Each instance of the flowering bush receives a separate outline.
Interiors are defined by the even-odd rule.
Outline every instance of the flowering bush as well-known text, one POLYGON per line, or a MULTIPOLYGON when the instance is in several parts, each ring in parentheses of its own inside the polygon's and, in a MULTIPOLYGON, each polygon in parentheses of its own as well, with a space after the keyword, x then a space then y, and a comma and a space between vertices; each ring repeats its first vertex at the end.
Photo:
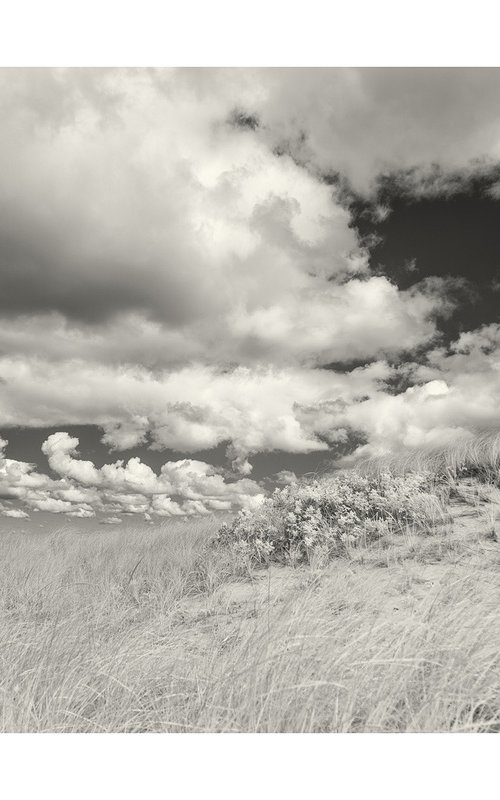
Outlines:
POLYGON ((218 534, 218 541, 231 546, 237 554, 250 563, 265 563, 271 560, 283 563, 309 561, 314 557, 324 559, 343 552, 351 545, 376 539, 385 533, 407 527, 423 527, 441 511, 441 505, 433 489, 431 473, 417 473, 398 476, 388 473, 375 476, 365 476, 353 471, 324 479, 301 483, 275 490, 271 497, 265 499, 256 511, 241 511, 231 523, 223 525, 218 534))

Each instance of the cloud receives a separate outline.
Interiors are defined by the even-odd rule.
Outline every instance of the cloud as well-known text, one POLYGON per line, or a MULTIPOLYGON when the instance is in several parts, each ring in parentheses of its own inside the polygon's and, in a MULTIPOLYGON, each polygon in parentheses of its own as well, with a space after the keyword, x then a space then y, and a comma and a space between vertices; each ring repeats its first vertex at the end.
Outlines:
POLYGON ((43 357, 50 361, 82 360, 99 364, 139 364, 150 369, 173 368, 185 363, 266 364, 306 364, 317 366, 353 358, 371 358, 385 354, 396 354, 430 341, 436 336, 435 317, 447 313, 449 286, 443 279, 435 279, 433 284, 424 281, 403 292, 383 276, 373 276, 362 279, 357 278, 338 284, 317 279, 315 285, 291 294, 284 288, 280 299, 251 309, 238 305, 227 309, 224 317, 201 320, 195 327, 173 332, 159 324, 135 315, 122 315, 104 324, 90 326, 65 320, 60 314, 22 315, 14 319, 0 318, 0 349, 12 357, 23 358, 43 357))
MULTIPOLYGON (((106 464, 97 469, 92 462, 78 458, 78 439, 71 437, 65 432, 58 432, 48 437, 42 447, 56 478, 37 473, 34 465, 0 456, 0 493, 3 498, 20 501, 27 509, 66 514, 71 517, 94 517, 97 511, 114 516, 121 513, 147 515, 147 518, 199 514, 250 507, 261 501, 262 491, 258 484, 248 479, 227 481, 217 469, 204 462, 187 459, 181 461, 164 463, 158 475, 138 458, 106 464)), ((20 516, 17 512, 12 514, 2 505, 0 512, 12 516, 20 516)))
MULTIPOLYGON (((314 112, 308 116, 311 132, 328 122, 320 115, 337 113, 334 101, 353 81, 346 71, 288 73, 260 71, 17 70, 0 72, 0 100, 4 121, 0 135, 0 272, 2 279, 0 310, 4 317, 0 340, 10 353, 41 352, 48 358, 92 358, 150 365, 191 362, 307 361, 315 364, 352 357, 367 357, 417 345, 434 334, 427 308, 420 308, 415 295, 400 292, 384 278, 369 275, 367 254, 351 224, 351 214, 336 189, 287 154, 278 156, 267 132, 280 133, 279 112, 287 126, 290 115, 284 102, 292 90, 293 76, 315 99, 314 112), (264 123, 257 128, 227 123, 240 103, 257 104, 264 123), (381 308, 387 308, 391 326, 381 325, 381 308), (332 81, 339 84, 331 95, 332 81)), ((294 100, 299 120, 303 102, 298 93, 294 100)))
POLYGON ((347 69, 300 69, 258 70, 252 75, 264 88, 251 107, 261 121, 258 134, 319 172, 341 174, 361 194, 371 194, 380 175, 400 172, 414 191, 434 192, 456 190, 475 170, 493 166, 500 158, 500 117, 497 106, 500 77, 497 69, 420 69, 383 68, 347 69))
MULTIPOLYGON (((380 175, 397 173, 409 193, 456 191, 462 182, 500 157, 500 117, 495 109, 500 75, 490 70, 253 70, 1 70, 0 189, 0 422, 2 426, 100 425, 108 448, 121 451, 139 444, 191 454, 223 444, 240 480, 226 480, 209 465, 192 459, 166 463, 158 476, 138 459, 98 466, 77 456, 78 442, 61 431, 43 444, 54 478, 39 474, 30 464, 2 458, 0 476, 4 491, 30 508, 82 516, 123 513, 171 516, 231 509, 255 501, 261 488, 250 479, 252 454, 281 450, 291 453, 321 452, 357 433, 367 440, 366 452, 429 441, 495 417, 497 333, 491 329, 464 335, 449 353, 439 348, 438 319, 451 312, 454 291, 450 282, 429 278, 405 291, 370 269, 367 250, 355 231, 346 186, 372 199, 380 175), (402 372, 390 365, 403 353, 432 347, 427 364, 406 369, 413 384, 396 396, 388 386, 402 372), (356 360, 373 364, 338 374, 329 365, 356 360)), ((373 213, 383 220, 391 210, 376 198, 373 213)))
POLYGON ((71 438, 66 432, 59 432, 50 436, 42 445, 42 452, 47 456, 49 464, 52 470, 63 477, 73 479, 85 485, 97 485, 101 483, 101 476, 99 470, 89 461, 78 460, 73 457, 76 453, 77 448, 79 441, 77 438, 71 438))
POLYGON ((470 435, 479 430, 499 427, 500 419, 500 325, 492 324, 470 332, 463 333, 448 349, 438 348, 430 351, 422 364, 410 364, 405 367, 406 376, 412 384, 406 390, 396 394, 389 391, 388 380, 384 379, 361 401, 332 408, 324 423, 334 429, 338 426, 359 431, 367 442, 357 448, 353 458, 393 453, 410 448, 423 448, 448 445, 463 435, 470 435))
POLYGON ((285 289, 294 294, 314 286, 314 276, 342 275, 366 270, 366 258, 349 223, 349 212, 332 199, 332 191, 288 158, 277 159, 265 142, 226 123, 239 89, 238 81, 214 80, 220 94, 200 93, 185 73, 138 71, 48 71, 36 75, 30 71, 1 72, 0 98, 4 121, 0 135, 0 165, 3 177, 0 193, 0 261, 3 288, 0 306, 5 314, 58 311, 67 318, 91 322, 104 321, 120 312, 136 312, 174 329, 222 314, 239 304, 250 310, 277 299, 285 289))
MULTIPOLYGON (((490 325, 461 335, 449 348, 434 348, 423 362, 394 367, 382 361, 342 374, 327 370, 262 370, 257 377, 254 368, 207 374, 206 368, 188 369, 174 378, 169 372, 158 388, 161 398, 180 387, 191 394, 210 386, 210 405, 196 413, 177 398, 176 412, 189 425, 199 426, 201 418, 216 440, 232 439, 228 454, 245 476, 249 472, 247 459, 252 453, 275 449, 302 452, 322 451, 356 433, 362 441, 352 457, 393 453, 407 448, 447 445, 459 436, 500 423, 500 325, 490 325), (401 372, 410 384, 406 390, 395 393, 390 388, 401 372)), ((40 474, 32 465, 2 457, 0 461, 0 495, 6 500, 19 503, 25 508, 77 516, 139 514, 148 518, 204 514, 260 504, 264 490, 247 477, 225 479, 221 471, 202 461, 188 459, 166 462, 157 474, 137 457, 98 466, 78 456, 78 439, 62 431, 48 437, 42 447, 55 478, 40 474)), ((158 407, 156 417, 147 420, 161 447, 171 445, 168 413, 158 407)), ((122 386, 130 391, 136 381, 143 391, 148 388, 144 376, 127 375, 122 386)), ((295 479, 293 473, 283 471, 275 476, 275 481, 286 482, 295 479)), ((11 507, 3 505, 0 513, 10 512, 11 507)))
POLYGON ((19 519, 28 519, 30 514, 20 509, 12 507, 7 506, 0 502, 0 515, 2 516, 19 519))
MULTIPOLYGON (((371 392, 374 385, 391 371, 383 360, 343 375, 334 371, 296 367, 257 366, 228 369, 213 366, 191 365, 178 370, 155 372, 139 367, 113 367, 73 361, 56 363, 45 362, 40 359, 0 359, 0 373, 6 379, 0 398, 0 415, 12 425, 61 424, 93 423, 104 427, 106 444, 118 448, 124 444, 139 444, 149 433, 151 446, 159 450, 172 449, 188 453, 222 444, 230 445, 229 456, 243 466, 249 454, 279 450, 294 453, 305 453, 329 449, 328 441, 337 441, 338 435, 321 416, 327 404, 345 403, 371 392)), ((58 473, 87 485, 98 485, 101 478, 92 463, 72 458, 75 442, 60 434, 61 441, 52 439, 43 445, 52 468, 58 473)))

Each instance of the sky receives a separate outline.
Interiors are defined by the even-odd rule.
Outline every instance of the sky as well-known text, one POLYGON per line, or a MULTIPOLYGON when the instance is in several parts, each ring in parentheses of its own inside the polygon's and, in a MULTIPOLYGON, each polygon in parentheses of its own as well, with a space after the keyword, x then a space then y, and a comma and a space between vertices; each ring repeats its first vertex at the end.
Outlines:
POLYGON ((254 508, 266 494, 304 474, 356 463, 360 459, 414 448, 440 446, 500 422, 500 327, 497 310, 500 296, 500 69, 246 69, 0 69, 0 515, 7 525, 49 519, 116 523, 128 519, 150 522, 254 508))

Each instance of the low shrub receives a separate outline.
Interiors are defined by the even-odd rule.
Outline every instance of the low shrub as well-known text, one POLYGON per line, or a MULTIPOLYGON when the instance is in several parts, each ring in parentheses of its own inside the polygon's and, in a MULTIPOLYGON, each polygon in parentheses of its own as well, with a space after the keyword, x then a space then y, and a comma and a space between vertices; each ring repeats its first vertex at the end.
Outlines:
POLYGON ((443 505, 435 487, 431 473, 424 472, 397 476, 387 472, 375 476, 363 475, 352 470, 319 480, 298 483, 275 491, 257 510, 240 512, 231 523, 224 524, 218 532, 217 542, 229 546, 244 563, 261 564, 270 562, 291 563, 310 562, 319 559, 323 561, 346 552, 349 546, 372 541, 387 533, 408 528, 424 528, 433 524, 438 516, 443 515, 443 505))

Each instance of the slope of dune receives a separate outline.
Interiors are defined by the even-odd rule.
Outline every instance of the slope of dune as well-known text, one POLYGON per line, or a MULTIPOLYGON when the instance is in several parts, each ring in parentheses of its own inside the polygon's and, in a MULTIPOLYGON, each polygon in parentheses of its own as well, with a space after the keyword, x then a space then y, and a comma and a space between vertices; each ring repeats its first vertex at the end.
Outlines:
POLYGON ((213 543, 217 525, 205 521, 136 533, 117 530, 82 535, 68 530, 41 536, 6 535, 0 538, 0 727, 5 731, 228 731, 249 732, 296 731, 495 731, 500 729, 500 596, 499 491, 471 479, 457 482, 444 514, 431 529, 392 530, 372 542, 355 544, 327 563, 270 564, 243 568, 229 547, 213 543))

